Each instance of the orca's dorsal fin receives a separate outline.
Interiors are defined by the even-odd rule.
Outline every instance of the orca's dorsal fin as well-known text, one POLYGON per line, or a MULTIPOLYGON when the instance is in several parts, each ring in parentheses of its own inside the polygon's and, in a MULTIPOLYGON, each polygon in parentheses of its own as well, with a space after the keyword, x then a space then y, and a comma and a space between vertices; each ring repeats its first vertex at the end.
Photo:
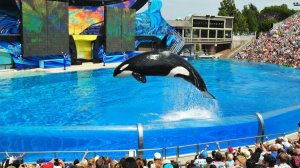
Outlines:
POLYGON ((138 73, 134 72, 132 74, 135 79, 142 83, 146 83, 146 77, 138 73))
POLYGON ((168 35, 165 35, 163 39, 161 40, 160 44, 160 48, 164 50, 165 48, 166 50, 168 46, 167 45, 168 35))

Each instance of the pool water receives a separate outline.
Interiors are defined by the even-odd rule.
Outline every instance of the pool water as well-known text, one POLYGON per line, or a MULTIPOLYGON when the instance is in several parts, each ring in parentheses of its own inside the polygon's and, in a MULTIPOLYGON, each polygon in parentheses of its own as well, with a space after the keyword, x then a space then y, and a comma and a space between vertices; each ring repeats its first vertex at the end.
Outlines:
POLYGON ((113 69, 107 69, 55 74, 43 73, 33 76, 9 78, 0 74, 0 105, 1 109, 0 124, 2 135, 0 139, 0 151, 38 151, 65 150, 130 149, 137 149, 137 142, 136 123, 142 123, 145 130, 145 148, 176 146, 216 140, 251 136, 255 136, 257 132, 257 121, 255 115, 256 111, 262 113, 266 121, 266 133, 274 133, 295 130, 300 119, 300 111, 297 107, 300 103, 300 70, 282 67, 274 65, 259 63, 253 63, 231 60, 195 60, 190 63, 199 71, 205 82, 210 93, 215 96, 216 100, 207 99, 191 84, 180 78, 156 77, 147 77, 147 84, 141 84, 132 77, 124 78, 113 78, 113 69), (288 107, 293 107, 285 111, 279 110, 288 107))

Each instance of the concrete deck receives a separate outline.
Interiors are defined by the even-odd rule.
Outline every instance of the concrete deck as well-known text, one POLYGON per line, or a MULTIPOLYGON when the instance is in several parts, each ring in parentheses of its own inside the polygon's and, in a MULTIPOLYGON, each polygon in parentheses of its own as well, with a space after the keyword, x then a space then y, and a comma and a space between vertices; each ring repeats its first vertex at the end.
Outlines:
POLYGON ((66 67, 66 70, 62 69, 64 68, 49 68, 45 69, 41 68, 30 69, 22 70, 10 69, 0 70, 0 78, 7 78, 22 77, 26 76, 43 75, 49 73, 62 73, 80 71, 84 71, 101 69, 106 68, 114 68, 120 64, 121 63, 106 63, 104 67, 103 64, 104 63, 98 63, 96 64, 89 62, 85 63, 81 64, 83 65, 73 65, 69 67, 66 67))

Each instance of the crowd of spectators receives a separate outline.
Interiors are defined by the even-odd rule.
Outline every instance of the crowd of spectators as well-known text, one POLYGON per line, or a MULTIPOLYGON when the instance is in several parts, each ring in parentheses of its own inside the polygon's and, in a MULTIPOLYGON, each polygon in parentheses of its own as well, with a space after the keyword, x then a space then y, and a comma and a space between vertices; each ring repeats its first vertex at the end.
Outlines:
POLYGON ((300 11, 284 21, 274 26, 272 30, 266 33, 260 33, 258 38, 247 46, 234 57, 237 59, 244 59, 255 62, 263 62, 285 66, 296 68, 300 68, 300 48, 299 50, 300 42, 300 11))
POLYGON ((157 152, 154 155, 153 159, 147 161, 146 159, 136 158, 128 155, 123 158, 119 160, 113 160, 108 156, 105 157, 101 156, 92 157, 88 159, 86 157, 88 152, 87 150, 81 160, 77 159, 74 160, 73 163, 66 163, 62 160, 58 158, 53 158, 51 161, 47 162, 43 159, 39 159, 36 163, 24 163, 23 159, 24 153, 20 156, 10 156, 7 152, 7 158, 3 160, 2 165, 1 163, 0 168, 179 168, 179 164, 172 160, 163 160, 161 154, 157 152))
POLYGON ((217 144, 217 151, 208 152, 209 146, 207 145, 193 160, 186 162, 186 165, 181 165, 172 160, 163 159, 161 153, 155 152, 152 160, 148 160, 134 157, 129 155, 119 160, 111 160, 109 156, 104 157, 100 156, 92 157, 88 159, 86 157, 88 153, 87 150, 81 160, 75 159, 73 163, 66 163, 62 160, 55 158, 48 162, 39 159, 36 163, 25 164, 23 160, 25 153, 19 156, 10 156, 7 152, 6 155, 7 158, 3 160, 1 168, 179 168, 183 167, 188 168, 274 168, 300 168, 300 122, 297 136, 299 137, 295 140, 292 140, 285 137, 278 138, 271 144, 266 137, 266 143, 258 143, 251 147, 238 147, 236 148, 228 147, 227 151, 222 152, 218 143, 217 144))
POLYGON ((200 152, 200 154, 195 156, 194 160, 186 163, 186 168, 274 168, 300 168, 300 127, 298 130, 298 139, 294 141, 285 137, 281 137, 276 139, 274 143, 270 143, 267 139, 266 143, 261 143, 255 144, 254 148, 246 147, 239 147, 235 149, 231 147, 228 147, 227 151, 223 152, 222 153, 218 144, 218 151, 212 151, 210 157, 207 151, 208 145, 204 150, 200 152))

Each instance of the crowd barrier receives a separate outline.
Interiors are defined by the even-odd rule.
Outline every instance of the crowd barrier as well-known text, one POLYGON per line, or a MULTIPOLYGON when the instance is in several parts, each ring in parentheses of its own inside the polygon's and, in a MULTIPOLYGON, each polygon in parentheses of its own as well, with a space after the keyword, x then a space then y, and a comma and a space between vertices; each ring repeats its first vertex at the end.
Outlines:
MULTIPOLYGON (((245 146, 246 143, 250 146, 254 144, 249 142, 263 142, 265 137, 272 139, 290 134, 296 132, 296 130, 271 134, 264 135, 264 121, 263 117, 260 113, 256 113, 256 117, 258 122, 257 128, 258 132, 257 136, 241 137, 239 138, 219 140, 218 141, 204 142, 179 146, 172 146, 160 148, 156 148, 144 149, 144 132, 142 123, 137 124, 137 133, 138 147, 137 149, 115 150, 89 150, 88 153, 87 158, 91 157, 100 156, 116 156, 118 156, 114 158, 117 160, 127 155, 143 158, 151 159, 151 155, 152 157, 155 152, 160 152, 164 158, 170 158, 178 160, 178 158, 187 156, 188 155, 192 156, 199 153, 201 149, 205 147, 206 145, 210 145, 209 150, 214 150, 218 147, 214 144, 219 144, 221 149, 222 148, 232 147, 245 146)), ((10 155, 19 155, 24 152, 26 152, 25 158, 25 162, 36 162, 39 158, 44 158, 44 160, 49 160, 46 158, 60 158, 68 162, 72 162, 75 158, 81 159, 86 151, 80 150, 76 151, 26 151, 18 152, 8 151, 10 155)), ((5 151, 0 152, 0 157, 5 158, 5 151)), ((209 118, 205 120, 210 120, 209 118)), ((291 110, 295 110, 294 108, 291 110)))

